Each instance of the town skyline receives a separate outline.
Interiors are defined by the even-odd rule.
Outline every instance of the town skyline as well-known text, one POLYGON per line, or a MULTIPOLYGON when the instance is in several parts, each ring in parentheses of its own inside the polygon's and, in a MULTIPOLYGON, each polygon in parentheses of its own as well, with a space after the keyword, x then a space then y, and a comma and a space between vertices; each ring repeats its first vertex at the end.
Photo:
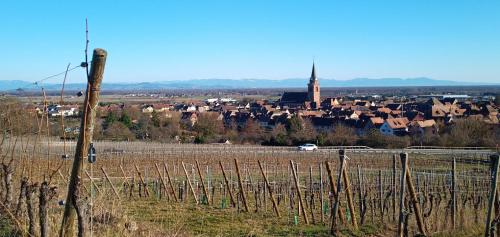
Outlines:
MULTIPOLYGON (((212 3, 201 3, 194 4, 151 2, 147 4, 124 2, 119 5, 112 3, 100 3, 101 10, 90 10, 70 4, 18 2, 14 3, 2 3, 0 25, 8 37, 0 39, 1 44, 6 45, 4 52, 8 56, 0 60, 4 68, 0 80, 15 80, 34 81, 65 69, 67 64, 78 65, 83 60, 85 17, 89 20, 90 48, 103 47, 109 50, 108 69, 105 82, 146 82, 211 78, 243 79, 247 78, 266 79, 307 78, 306 68, 315 58, 322 78, 345 80, 356 78, 414 78, 425 77, 443 80, 492 83, 498 81, 500 48, 496 42, 500 41, 499 26, 498 2, 488 1, 477 3, 454 1, 444 1, 430 3, 389 1, 385 4, 369 3, 360 4, 333 2, 318 2, 312 5, 305 1, 296 1, 289 4, 261 2, 235 3, 224 1, 212 3), (24 70, 27 64, 31 70, 24 70)), ((84 82, 83 73, 69 77, 69 82, 84 82)))

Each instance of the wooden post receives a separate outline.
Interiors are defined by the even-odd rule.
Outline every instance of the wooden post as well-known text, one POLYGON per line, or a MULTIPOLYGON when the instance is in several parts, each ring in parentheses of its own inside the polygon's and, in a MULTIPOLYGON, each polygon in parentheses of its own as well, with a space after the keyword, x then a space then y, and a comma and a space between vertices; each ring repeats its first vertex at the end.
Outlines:
POLYGON ((426 232, 426 227, 424 222, 424 218, 422 212, 419 202, 417 198, 417 193, 414 186, 413 181, 411 177, 411 173, 409 168, 407 165, 407 170, 406 174, 407 176, 406 181, 408 186, 408 190, 410 194, 411 197, 414 210, 417 221, 417 225, 419 229, 419 230, 423 235, 427 235, 426 232))
POLYGON ((83 160, 87 155, 89 146, 92 140, 96 110, 95 109, 99 100, 100 88, 103 77, 107 53, 104 49, 94 49, 88 81, 84 103, 84 111, 80 127, 80 133, 76 147, 70 179, 68 187, 65 209, 62 220, 61 228, 59 234, 60 237, 72 236, 74 232, 74 223, 76 215, 76 212, 74 204, 73 195, 77 190, 79 185, 77 181, 79 176, 81 177, 82 170, 84 169, 84 164, 83 160))
MULTIPOLYGON (((160 179, 160 181, 164 189, 166 194, 167 194, 167 198, 169 196, 168 191, 168 189, 165 183, 164 178, 162 175, 160 170, 157 164, 155 162, 155 167, 160 179)), ((175 199, 175 195, 174 193, 174 197, 175 199)))
POLYGON ((379 168, 378 176, 379 200, 379 207, 381 218, 381 222, 384 223, 384 209, 383 204, 384 206, 383 193, 382 176, 382 172, 379 168))
POLYGON ((457 209, 456 188, 456 159, 457 158, 453 157, 452 166, 452 208, 451 213, 452 211, 452 224, 454 230, 456 227, 456 213, 457 209))
POLYGON ((145 194, 148 196, 149 196, 149 193, 148 186, 139 169, 137 165, 134 165, 137 173, 138 173, 139 177, 141 182, 144 187, 145 194))
POLYGON ((310 166, 309 169, 309 185, 310 183, 309 192, 310 197, 309 208, 311 213, 312 223, 315 224, 316 222, 314 212, 314 191, 313 187, 312 170, 312 166, 310 166))
POLYGON ((359 163, 357 166, 357 174, 359 190, 358 195, 359 203, 360 221, 362 226, 364 222, 365 213, 367 211, 365 210, 366 208, 364 205, 364 197, 363 182, 363 178, 361 175, 361 169, 359 163))
POLYGON ((292 160, 290 160, 290 163, 294 180, 297 191, 300 208, 304 219, 306 224, 310 224, 309 223, 307 215, 304 204, 302 199, 302 195, 299 184, 299 179, 297 174, 297 170, 295 170, 295 168, 294 164, 292 160))
POLYGON ((272 201, 273 207, 278 218, 280 215, 278 207, 273 195, 273 193, 271 189, 271 187, 269 183, 266 175, 262 167, 260 160, 258 160, 258 163, 259 167, 264 179, 266 187, 267 187, 271 201, 272 201))
POLYGON ((395 154, 393 155, 392 174, 392 201, 393 221, 397 220, 396 219, 396 182, 396 176, 397 178, 396 172, 397 154, 395 154))
POLYGON ((345 151, 343 150, 339 150, 339 158, 344 165, 344 167, 342 171, 343 173, 342 178, 343 176, 344 185, 347 197, 349 210, 350 210, 351 218, 351 222, 355 230, 359 229, 358 228, 357 219, 354 205, 350 182, 349 176, 347 170, 347 163, 345 159, 345 151))
POLYGON ((400 155, 402 166, 402 170, 400 182, 400 191, 399 196, 400 194, 399 207, 399 216, 398 231, 398 235, 399 237, 403 237, 404 235, 403 229, 405 214, 404 199, 406 183, 407 161, 407 156, 405 153, 401 153, 400 155))
MULTIPOLYGON (((336 235, 338 234, 337 223, 336 219, 337 215, 336 214, 339 208, 340 198, 340 194, 342 190, 341 183, 343 179, 343 176, 344 172, 343 172, 345 164, 345 160, 343 155, 340 155, 341 160, 340 164, 339 175, 339 176, 337 180, 337 192, 335 195, 335 201, 333 207, 332 216, 331 229, 331 233, 332 235, 336 235)), ((339 153, 340 154, 340 150, 339 153)))
POLYGON ((321 203, 320 207, 321 219, 321 223, 324 223, 324 214, 323 209, 324 201, 324 197, 323 192, 324 194, 323 176, 323 170, 322 165, 323 164, 319 163, 320 181, 320 203, 321 203))
POLYGON ((126 183, 130 188, 131 186, 131 185, 128 180, 128 178, 121 164, 120 167, 123 177, 124 181, 123 183, 126 183))
POLYGON ((490 156, 491 170, 491 185, 489 198, 488 203, 488 207, 486 220, 485 237, 489 237, 490 235, 491 222, 491 218, 493 210, 495 198, 497 191, 497 180, 498 176, 499 160, 499 154, 495 154, 490 156))
POLYGON ((491 234, 498 237, 499 235, 500 237, 500 222, 498 221, 500 218, 500 200, 498 188, 495 196, 494 207, 494 218, 495 216, 493 223, 495 223, 495 234, 491 234))
POLYGON ((101 169, 104 174, 106 179, 110 184, 114 193, 119 200, 120 200, 119 194, 118 193, 110 179, 107 174, 104 168, 105 167, 101 167, 101 169))
MULTIPOLYGON (((327 173, 329 177, 329 180, 330 186, 332 190, 332 194, 334 198, 334 201, 337 202, 337 188, 336 188, 332 172, 330 165, 327 160, 326 162, 325 160, 325 164, 327 171, 327 173)), ((345 217, 341 208, 338 209, 339 220, 340 219, 342 223, 345 223, 345 217)), ((331 208, 332 212, 331 214, 333 217, 333 205, 331 208)), ((340 207, 340 201, 339 203, 339 207, 340 207)))
POLYGON ((238 178, 239 192, 241 194, 243 201, 246 213, 247 212, 249 212, 249 208, 248 206, 245 192, 243 188, 243 184, 242 182, 241 175, 237 159, 234 159, 236 170, 238 178))
POLYGON ((167 180, 171 189, 172 193, 173 197, 174 195, 174 199, 177 203, 178 201, 178 199, 176 194, 175 191, 174 187, 169 174, 168 168, 165 162, 164 163, 164 170, 166 173, 167 180))
POLYGON ((221 168, 224 180, 227 187, 227 189, 229 193, 231 201, 232 206, 235 207, 236 205, 230 184, 225 172, 225 170, 221 161, 219 161, 220 168, 221 168))
MULTIPOLYGON (((402 157, 405 157, 404 162, 406 162, 406 182, 408 186, 408 190, 410 194, 411 200, 414 210, 417 221, 417 225, 421 234, 426 235, 426 229, 421 209, 416 194, 416 192, 411 175, 410 169, 408 165, 408 154, 406 153, 402 153, 402 157)), ((402 161, 403 163, 403 158, 402 161)))
POLYGON ((96 189, 98 193, 102 193, 101 192, 99 188, 95 183, 93 180, 93 179, 87 171, 85 169, 85 173, 87 177, 88 177, 90 181, 92 186, 96 189))
POLYGON ((200 177, 200 182, 201 182, 204 194, 207 200, 208 205, 209 204, 211 203, 210 200, 208 193, 208 192, 204 183, 204 179, 202 173, 200 169, 199 164, 197 160, 195 160, 196 165, 198 173, 200 177))
POLYGON ((185 167, 185 164, 182 162, 181 162, 186 178, 192 194, 195 200, 196 204, 198 204, 198 201, 197 196, 195 192, 191 182, 189 176, 185 167))

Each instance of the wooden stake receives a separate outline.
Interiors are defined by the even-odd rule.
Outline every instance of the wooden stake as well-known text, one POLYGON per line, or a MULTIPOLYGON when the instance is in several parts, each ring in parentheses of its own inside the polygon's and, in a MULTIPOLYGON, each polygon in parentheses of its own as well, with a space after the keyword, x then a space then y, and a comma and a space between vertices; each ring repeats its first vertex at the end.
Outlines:
POLYGON ((98 193, 102 193, 101 192, 99 188, 95 183, 93 180, 93 179, 87 171, 85 169, 85 173, 87 177, 88 177, 90 181, 92 186, 96 189, 98 193))
POLYGON ((225 170, 221 161, 219 159, 219 163, 223 176, 227 189, 229 193, 232 206, 235 207, 236 205, 230 184, 225 172, 225 170))
POLYGON ((379 197, 379 209, 381 217, 381 222, 384 223, 384 209, 383 204, 384 206, 383 193, 382 176, 382 172, 383 171, 379 170, 378 175, 379 197))
MULTIPOLYGON (((162 175, 160 170, 157 164, 155 162, 155 167, 158 174, 160 178, 160 182, 161 182, 163 189, 164 187, 165 192, 167 195, 168 196, 169 196, 168 191, 168 189, 165 183, 164 178, 162 175)), ((175 193, 174 196, 175 198, 175 193)))
MULTIPOLYGON (((341 184, 343 177, 344 172, 343 172, 345 164, 345 160, 343 155, 341 155, 341 159, 339 172, 339 176, 337 180, 337 192, 335 196, 335 201, 333 207, 332 215, 331 230, 331 234, 334 235, 338 235, 337 221, 336 220, 337 216, 336 214, 339 208, 339 204, 341 202, 339 201, 341 190, 342 192, 341 184)), ((340 150, 339 153, 340 155, 340 150)))
POLYGON ((457 209, 456 188, 456 159, 457 158, 453 157, 452 166, 452 211, 451 209, 452 217, 452 226, 454 230, 456 227, 456 213, 457 209))
POLYGON ((121 164, 120 167, 123 177, 124 181, 123 183, 126 183, 129 187, 131 186, 128 180, 128 178, 121 164))
POLYGON ((200 182, 201 182, 204 194, 207 199, 207 203, 210 204, 211 202, 210 203, 210 198, 208 194, 208 192, 204 183, 204 179, 202 173, 200 169, 199 164, 197 160, 195 160, 196 165, 198 173, 200 177, 200 182))
POLYGON ((392 201, 393 221, 397 220, 396 219, 396 171, 397 155, 395 154, 393 155, 392 180, 392 201))
POLYGON ((118 193, 113 184, 109 178, 104 168, 105 167, 101 167, 101 169, 104 174, 106 179, 110 184, 114 193, 119 200, 120 198, 120 197, 118 193))
POLYGON ((498 167, 499 168, 499 154, 495 154, 490 156, 491 170, 491 185, 489 198, 488 203, 488 207, 486 220, 485 237, 489 237, 491 233, 490 234, 491 228, 491 218, 493 211, 494 204, 495 198, 497 191, 498 167))
POLYGON ((95 109, 98 103, 100 87, 103 77, 107 53, 104 49, 94 49, 88 82, 84 104, 84 111, 80 127, 80 132, 77 144, 68 188, 65 208, 62 220, 61 228, 59 234, 60 237, 72 236, 74 232, 74 223, 76 216, 76 212, 74 204, 73 195, 78 187, 77 179, 84 167, 83 159, 87 156, 89 146, 92 140, 96 110, 95 109))
POLYGON ((197 196, 195 192, 191 182, 189 176, 185 167, 185 164, 182 162, 181 162, 186 178, 192 194, 195 200, 196 204, 200 203, 198 201, 198 200, 197 196))
POLYGON ((405 194, 406 182, 407 164, 407 155, 401 152, 400 156, 402 165, 402 170, 400 182, 400 191, 399 196, 400 194, 399 207, 399 218, 398 231, 398 235, 399 237, 403 237, 404 235, 403 228, 405 216, 404 198, 405 194))
POLYGON ((324 223, 324 214, 323 210, 324 200, 324 193, 323 176, 323 170, 321 162, 319 165, 320 179, 320 203, 321 203, 320 207, 321 219, 321 223, 324 223))
POLYGON ((420 205, 417 198, 416 193, 415 187, 414 187, 410 169, 407 163, 408 163, 408 154, 406 153, 402 153, 402 162, 406 162, 406 182, 408 186, 408 191, 409 191, 415 214, 417 221, 417 225, 421 234, 426 235, 426 229, 420 205))
POLYGON ((169 174, 168 168, 166 163, 164 161, 164 170, 166 173, 167 180, 171 189, 173 195, 176 202, 178 202, 178 199, 176 194, 175 191, 174 187, 169 174))
POLYGON ((139 177, 141 182, 144 187, 145 193, 148 197, 149 196, 149 192, 147 182, 146 184, 145 180, 142 175, 137 165, 134 165, 137 173, 138 173, 139 177))
POLYGON ((310 166, 309 169, 309 185, 310 183, 309 192, 310 197, 309 208, 311 213, 312 223, 315 224, 316 222, 315 218, 313 204, 314 206, 314 194, 313 185, 312 170, 312 166, 310 166))
POLYGON ((267 187, 271 201, 272 201, 273 207, 278 218, 280 215, 278 207, 272 192, 271 187, 268 180, 266 175, 262 167, 260 160, 258 160, 258 163, 259 167, 264 179, 266 187, 267 187))
MULTIPOLYGON (((325 164, 329 178, 330 188, 331 186, 333 196, 334 198, 334 202, 337 202, 338 199, 337 194, 337 189, 335 185, 335 183, 330 165, 328 161, 325 161, 325 164)), ((345 217, 342 209, 340 207, 338 210, 339 219, 341 220, 341 223, 345 224, 345 217)), ((333 216, 333 206, 331 206, 331 216, 333 216)), ((342 205, 340 204, 342 203, 338 202, 339 207, 342 205)))
POLYGON ((344 163, 344 167, 342 171, 343 173, 342 178, 343 176, 344 185, 346 192, 348 202, 348 206, 350 211, 351 217, 351 222, 355 230, 359 229, 358 228, 357 219, 354 205, 350 182, 349 176, 347 170, 347 163, 345 159, 345 151, 343 150, 339 150, 339 158, 341 161, 341 163, 344 163))
POLYGON ((242 182, 241 175, 237 159, 234 159, 236 170, 238 178, 239 191, 242 197, 246 213, 247 212, 249 212, 249 208, 248 206, 245 192, 243 188, 243 184, 242 182))
POLYGON ((363 225, 365 218, 366 209, 365 202, 365 196, 364 191, 363 178, 361 175, 361 169, 359 163, 357 166, 357 174, 359 190, 358 194, 359 202, 360 221, 361 225, 363 225))
POLYGON ((306 224, 309 224, 309 222, 305 208, 302 198, 302 195, 299 183, 299 179, 297 173, 298 172, 295 168, 294 164, 292 160, 290 160, 290 164, 292 169, 293 179, 294 177, 295 186, 297 190, 297 193, 300 207, 299 205, 299 207, 301 210, 302 215, 306 224))

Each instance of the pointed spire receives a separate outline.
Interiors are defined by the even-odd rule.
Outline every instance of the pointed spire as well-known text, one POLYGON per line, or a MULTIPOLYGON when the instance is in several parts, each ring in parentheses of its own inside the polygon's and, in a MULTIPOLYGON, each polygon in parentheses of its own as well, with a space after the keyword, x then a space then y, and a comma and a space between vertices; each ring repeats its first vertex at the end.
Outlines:
POLYGON ((315 69, 315 64, 313 60, 312 74, 311 72, 311 74, 310 81, 314 81, 317 80, 315 69))

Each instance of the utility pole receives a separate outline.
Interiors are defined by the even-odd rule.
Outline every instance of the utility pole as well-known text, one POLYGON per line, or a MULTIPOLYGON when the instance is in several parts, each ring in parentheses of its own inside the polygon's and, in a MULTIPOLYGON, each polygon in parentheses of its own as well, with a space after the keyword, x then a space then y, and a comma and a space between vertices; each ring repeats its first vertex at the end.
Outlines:
POLYGON ((84 113, 82 117, 80 128, 80 132, 77 144, 70 178, 62 223, 59 235, 61 237, 68 237, 74 235, 74 225, 76 214, 75 210, 77 198, 80 198, 74 193, 82 193, 77 191, 81 185, 80 179, 82 171, 84 168, 84 159, 88 154, 89 145, 92 141, 95 117, 95 109, 98 103, 101 83, 102 81, 107 56, 107 52, 103 49, 96 48, 93 52, 90 71, 84 103, 84 113))

